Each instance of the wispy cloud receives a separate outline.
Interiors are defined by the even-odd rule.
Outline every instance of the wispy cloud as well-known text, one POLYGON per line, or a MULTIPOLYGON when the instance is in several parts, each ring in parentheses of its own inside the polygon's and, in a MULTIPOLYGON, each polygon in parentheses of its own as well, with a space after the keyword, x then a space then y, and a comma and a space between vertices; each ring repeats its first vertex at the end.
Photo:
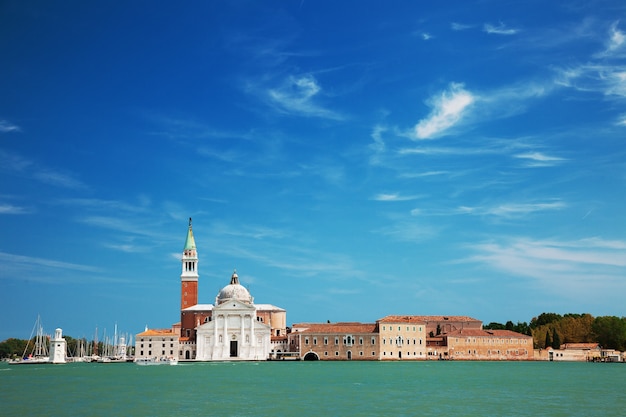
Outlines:
POLYGON ((27 214, 32 212, 32 210, 22 207, 4 203, 0 203, 0 214, 27 214))
POLYGON ((476 98, 473 94, 464 89, 464 85, 459 83, 451 83, 447 89, 430 98, 428 103, 432 108, 431 113, 424 119, 420 120, 414 129, 416 139, 429 139, 441 135, 460 121, 476 98))
POLYGON ((431 239, 439 233, 438 229, 433 226, 405 220, 403 221, 399 221, 388 227, 378 229, 373 231, 375 233, 390 237, 395 240, 409 242, 420 242, 431 239))
POLYGON ((415 195, 401 195, 397 193, 381 193, 383 194, 378 194, 371 198, 373 199, 371 200, 388 202, 409 201, 415 200, 421 198, 421 196, 415 195))
POLYGON ((488 206, 460 206, 455 208, 438 210, 431 210, 418 208, 411 210, 411 214, 415 216, 425 216, 429 215, 440 216, 463 215, 486 216, 491 216, 496 218, 511 219, 523 218, 529 215, 541 212, 550 211, 561 210, 567 207, 567 204, 561 201, 547 201, 549 202, 526 203, 507 203, 488 206))
POLYGON ((336 112, 328 109, 324 107, 317 102, 322 92, 322 89, 315 78, 310 74, 303 74, 305 75, 291 76, 287 77, 279 86, 267 89, 265 93, 268 102, 281 113, 309 117, 316 117, 335 120, 344 120, 343 116, 336 112))
POLYGON ((88 187, 85 184, 79 180, 75 178, 70 174, 60 172, 49 169, 42 169, 32 174, 34 178, 44 183, 65 188, 76 189, 84 189, 88 187))
POLYGON ((566 160, 563 158, 551 156, 546 155, 540 152, 530 152, 528 153, 523 153, 514 155, 514 157, 520 159, 527 160, 528 162, 525 166, 534 167, 547 167, 557 165, 566 160))
POLYGON ((20 127, 6 120, 0 120, 0 133, 17 132, 21 131, 20 127))
POLYGON ((381 161, 381 157, 384 153, 386 149, 386 145, 382 135, 388 129, 381 125, 376 125, 373 129, 371 135, 370 135, 374 142, 370 144, 369 147, 372 152, 370 159, 370 163, 373 165, 378 165, 381 161))
POLYGON ((606 42, 606 49, 601 55, 603 56, 619 54, 621 51, 626 49, 626 34, 618 29, 618 24, 617 22, 610 26, 608 38, 606 42))
POLYGON ((11 153, 0 150, 0 169, 6 170, 24 177, 28 177, 47 184, 72 189, 83 189, 88 188, 84 183, 77 179, 71 174, 40 166, 33 161, 25 158, 15 153, 11 153))
POLYGON ((426 41, 427 41, 433 38, 434 37, 430 34, 425 32, 421 34, 422 39, 426 41))
POLYGON ((473 25, 467 24, 463 24, 456 22, 452 22, 451 25, 451 29, 455 31, 461 31, 473 28, 475 26, 473 25))
POLYGON ((507 27, 501 21, 497 26, 492 24, 486 23, 483 27, 483 31, 489 34, 506 35, 514 35, 518 33, 519 29, 507 27))
POLYGON ((482 263, 491 268, 517 276, 523 276, 536 279, 543 285, 561 293, 574 292, 584 295, 595 289, 611 292, 625 290, 626 283, 623 279, 626 265, 626 241, 609 241, 598 238, 591 238, 572 241, 539 240, 520 238, 505 239, 500 242, 489 242, 472 245, 472 249, 478 253, 466 261, 482 263))
POLYGON ((597 92, 609 96, 617 96, 621 98, 626 97, 626 65, 594 64, 592 63, 559 70, 557 72, 556 84, 565 87, 573 88, 579 91, 588 92, 597 92))
POLYGON ((19 255, 4 252, 0 252, 0 263, 6 266, 9 266, 13 269, 17 268, 18 269, 25 268, 29 269, 33 267, 42 267, 83 272, 98 272, 99 268, 91 266, 60 261, 42 258, 19 255))

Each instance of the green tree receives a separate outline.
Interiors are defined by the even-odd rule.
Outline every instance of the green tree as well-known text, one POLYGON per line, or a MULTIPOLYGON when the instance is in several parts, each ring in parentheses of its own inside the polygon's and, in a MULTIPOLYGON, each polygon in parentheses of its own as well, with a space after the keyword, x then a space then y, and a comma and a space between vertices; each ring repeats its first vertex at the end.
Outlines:
POLYGON ((536 317, 531 320, 530 327, 534 329, 540 326, 553 323, 559 321, 562 317, 561 315, 554 313, 543 313, 536 317))
POLYGON ((557 328, 553 329, 552 342, 552 347, 555 349, 560 349, 561 343, 559 335, 556 329, 557 328))
POLYGON ((505 329, 505 326, 503 324, 495 322, 492 322, 487 325, 483 326, 483 329, 490 330, 501 330, 505 329))
POLYGON ((546 349, 552 345, 552 343, 550 337, 549 330, 546 330, 545 342, 545 346, 544 346, 546 349))
POLYGON ((605 316, 601 317, 596 317, 592 326, 592 330, 597 342, 604 348, 615 349, 623 351, 626 350, 626 317, 619 318, 615 316, 605 316))
POLYGON ((17 357, 22 355, 25 349, 28 342, 27 340, 16 339, 14 338, 10 338, 0 343, 0 358, 10 358, 17 357))

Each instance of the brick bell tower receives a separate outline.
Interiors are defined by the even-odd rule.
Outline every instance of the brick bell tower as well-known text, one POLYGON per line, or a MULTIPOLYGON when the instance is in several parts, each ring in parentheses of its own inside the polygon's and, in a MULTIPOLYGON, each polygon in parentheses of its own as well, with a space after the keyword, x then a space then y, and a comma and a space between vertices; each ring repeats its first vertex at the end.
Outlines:
POLYGON ((198 279, 199 277, 197 269, 198 261, 196 246, 192 230, 192 219, 189 217, 189 224, 187 236, 183 252, 182 261, 181 288, 181 311, 198 303, 198 279))

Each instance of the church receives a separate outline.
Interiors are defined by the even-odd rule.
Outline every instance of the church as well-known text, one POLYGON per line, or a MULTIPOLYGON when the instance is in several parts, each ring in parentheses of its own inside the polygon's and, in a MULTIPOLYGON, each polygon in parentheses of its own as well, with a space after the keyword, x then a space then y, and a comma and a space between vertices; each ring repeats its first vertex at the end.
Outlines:
POLYGON ((175 350, 180 361, 206 361, 265 360, 278 356, 287 349, 286 310, 269 304, 254 304, 254 299, 248 290, 240 283, 238 273, 234 271, 228 284, 222 288, 216 296, 214 304, 198 304, 198 255, 190 217, 187 234, 182 256, 181 291, 181 320, 169 331, 161 332, 147 329, 136 336, 136 357, 175 356, 175 350))

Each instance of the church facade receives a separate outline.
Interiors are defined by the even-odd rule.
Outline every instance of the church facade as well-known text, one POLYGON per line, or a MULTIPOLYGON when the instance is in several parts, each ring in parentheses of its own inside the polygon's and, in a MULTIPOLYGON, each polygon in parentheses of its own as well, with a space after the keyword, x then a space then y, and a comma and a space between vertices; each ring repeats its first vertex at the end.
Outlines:
POLYGON ((230 278, 230 282, 219 291, 213 304, 198 304, 198 256, 191 219, 190 220, 182 256, 181 289, 181 321, 173 327, 178 336, 178 359, 186 361, 266 360, 287 350, 287 341, 286 310, 270 304, 255 304, 254 299, 247 289, 240 283, 238 274, 235 270, 230 278))

